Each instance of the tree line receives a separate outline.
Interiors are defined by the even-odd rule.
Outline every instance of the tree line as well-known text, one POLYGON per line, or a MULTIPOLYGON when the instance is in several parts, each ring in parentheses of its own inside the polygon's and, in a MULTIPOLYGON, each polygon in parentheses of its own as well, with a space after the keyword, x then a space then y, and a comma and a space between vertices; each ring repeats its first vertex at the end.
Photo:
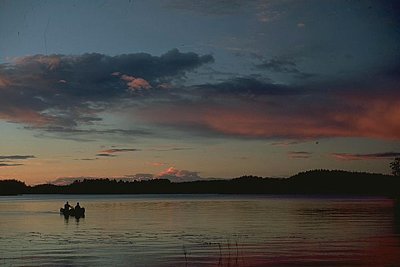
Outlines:
POLYGON ((42 185, 29 186, 20 181, 14 180, 6 180, 0 181, 0 194, 4 195, 27 194, 186 194, 299 194, 344 195, 367 195, 400 196, 400 180, 398 177, 389 175, 342 171, 338 170, 314 170, 299 173, 289 178, 266 178, 255 176, 244 176, 232 179, 208 180, 203 180, 188 182, 172 182, 166 179, 159 179, 135 181, 125 181, 110 179, 87 179, 76 181, 68 185, 40 184, 42 185))

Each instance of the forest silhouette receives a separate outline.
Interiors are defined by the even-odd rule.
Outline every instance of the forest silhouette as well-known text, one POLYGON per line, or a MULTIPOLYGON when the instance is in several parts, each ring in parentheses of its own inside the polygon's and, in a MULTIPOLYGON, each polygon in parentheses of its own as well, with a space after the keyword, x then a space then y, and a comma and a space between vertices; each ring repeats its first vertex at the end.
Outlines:
POLYGON ((35 194, 287 194, 328 195, 356 195, 379 196, 400 196, 400 177, 388 175, 334 170, 314 170, 312 171, 302 172, 288 178, 266 178, 255 176, 243 176, 238 178, 230 179, 201 180, 188 182, 172 182, 166 179, 161 179, 126 181, 111 179, 90 179, 78 180, 68 185, 43 184, 32 186, 28 186, 23 182, 16 180, 0 180, 0 195, 35 194))

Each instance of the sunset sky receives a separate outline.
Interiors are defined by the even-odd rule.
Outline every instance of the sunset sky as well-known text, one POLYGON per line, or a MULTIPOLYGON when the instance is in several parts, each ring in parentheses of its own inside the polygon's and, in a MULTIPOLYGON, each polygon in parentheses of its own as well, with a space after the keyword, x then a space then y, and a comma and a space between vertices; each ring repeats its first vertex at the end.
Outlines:
POLYGON ((240 0, 187 0, 39 1, 0 0, 0 179, 14 178, 33 184, 55 181, 62 182, 78 177, 103 177, 135 179, 166 178, 177 181, 211 178, 230 178, 248 174, 272 177, 286 177, 309 169, 329 169, 389 173, 389 162, 400 153, 400 1, 240 0))

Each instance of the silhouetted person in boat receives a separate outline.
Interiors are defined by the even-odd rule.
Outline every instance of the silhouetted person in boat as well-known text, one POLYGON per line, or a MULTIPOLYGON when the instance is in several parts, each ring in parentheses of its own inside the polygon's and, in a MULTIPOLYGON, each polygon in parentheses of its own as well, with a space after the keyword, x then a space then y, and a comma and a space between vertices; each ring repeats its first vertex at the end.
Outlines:
POLYGON ((82 208, 79 204, 79 203, 78 201, 74 209, 74 216, 77 218, 83 217, 85 216, 84 212, 85 214, 85 208, 82 208))
POLYGON ((68 201, 67 201, 64 206, 64 210, 65 212, 69 211, 70 206, 72 209, 72 207, 73 206, 69 205, 68 201))

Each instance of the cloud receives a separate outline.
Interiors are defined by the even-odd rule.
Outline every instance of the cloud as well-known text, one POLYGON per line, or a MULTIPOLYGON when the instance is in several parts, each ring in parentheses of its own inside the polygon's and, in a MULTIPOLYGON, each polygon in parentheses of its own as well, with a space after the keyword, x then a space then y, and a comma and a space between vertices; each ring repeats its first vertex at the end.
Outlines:
POLYGON ((136 126, 136 129, 119 129, 115 128, 103 129, 96 129, 92 127, 88 128, 67 127, 49 126, 34 127, 28 126, 23 127, 28 130, 40 130, 39 134, 35 134, 36 137, 45 138, 54 138, 70 140, 85 142, 93 141, 97 138, 101 138, 103 139, 110 138, 114 139, 117 137, 129 138, 132 137, 145 136, 147 137, 155 135, 149 130, 136 126))
POLYGON ((0 162, 0 167, 5 167, 20 166, 24 164, 16 163, 4 163, 0 162))
POLYGON ((259 69, 277 73, 292 74, 296 76, 294 77, 305 79, 305 78, 309 78, 315 76, 314 74, 302 72, 299 70, 297 64, 293 61, 286 59, 272 58, 274 59, 266 60, 261 64, 257 64, 256 67, 259 69))
POLYGON ((342 153, 333 153, 330 155, 337 159, 342 160, 373 160, 388 159, 392 159, 396 157, 400 157, 400 152, 385 152, 381 153, 362 154, 342 153))
POLYGON ((248 77, 238 77, 222 82, 214 84, 205 84, 192 87, 196 90, 190 92, 194 95, 198 94, 202 97, 225 96, 225 97, 258 98, 261 96, 271 96, 304 94, 308 92, 306 88, 298 88, 285 85, 272 83, 271 81, 264 81, 258 80, 254 78, 248 77))
POLYGON ((36 158, 35 156, 31 155, 2 155, 1 157, 0 155, 0 160, 22 160, 36 158))
MULTIPOLYGON (((142 149, 130 148, 110 148, 112 149, 108 149, 100 151, 99 152, 96 156, 101 157, 117 157, 119 153, 134 152, 142 151, 142 149)), ((161 152, 174 151, 187 150, 192 148, 176 147, 168 147, 166 148, 154 148, 146 149, 146 151, 154 151, 161 152)), ((167 164, 165 163, 161 163, 157 162, 159 163, 152 163, 151 165, 155 166, 159 166, 167 164)), ((90 159, 85 159, 88 160, 90 159)))
MULTIPOLYGON (((87 141, 100 138, 120 136, 124 138, 133 136, 148 137, 158 137, 171 134, 175 139, 177 135, 189 138, 195 136, 258 139, 279 139, 304 141, 310 139, 336 137, 360 137, 400 140, 400 94, 398 88, 400 77, 397 64, 378 69, 367 76, 351 74, 345 79, 331 79, 305 80, 284 84, 254 76, 238 77, 215 82, 200 81, 195 85, 186 85, 179 81, 188 72, 214 60, 210 55, 201 56, 194 53, 182 53, 175 49, 160 56, 141 53, 112 56, 97 54, 86 54, 78 56, 55 55, 47 56, 39 55, 21 58, 10 64, 0 64, 1 78, 10 81, 0 89, 0 119, 25 124, 27 129, 39 130, 44 137, 53 136, 87 141), (105 128, 102 117, 112 113, 123 118, 126 129, 105 128), (129 88, 128 83, 136 81, 139 77, 152 86, 146 89, 145 83, 137 81, 137 89, 129 88), (161 88, 163 84, 169 84, 168 88, 161 88), (59 83, 60 79, 68 82, 59 83)), ((264 68, 289 73, 298 73, 296 63, 287 60, 275 59, 264 62, 264 68)), ((169 151, 173 148, 157 148, 153 151, 169 151)))
POLYGON ((0 119, 7 121, 24 124, 33 127, 43 127, 48 126, 54 129, 69 128, 97 122, 101 119, 98 115, 112 107, 119 107, 123 101, 132 101, 139 96, 133 93, 139 89, 152 89, 152 83, 157 88, 176 79, 182 79, 186 73, 214 60, 210 54, 201 56, 193 52, 182 53, 175 48, 160 56, 155 56, 145 53, 126 54, 114 56, 95 53, 79 55, 37 55, 18 58, 14 62, 0 64, 0 88, 0 119))
POLYGON ((127 86, 132 90, 149 89, 153 88, 152 87, 149 83, 149 82, 144 79, 140 78, 136 78, 132 76, 124 75, 123 76, 122 74, 121 79, 127 82, 127 86))
POLYGON ((9 86, 10 85, 10 81, 5 78, 0 76, 0 88, 3 87, 9 86))
MULTIPOLYGON (((54 132, 61 133, 59 132, 75 134, 73 135, 80 134, 84 135, 87 134, 109 134, 130 135, 151 135, 151 132, 147 130, 141 129, 131 129, 133 130, 125 129, 116 129, 114 128, 101 130, 103 129, 92 129, 94 128, 86 129, 82 129, 63 127, 44 127, 39 129, 45 131, 50 132, 54 132)), ((25 127, 27 129, 31 129, 33 128, 25 127)))
POLYGON ((174 182, 181 181, 191 181, 203 179, 199 176, 199 173, 194 171, 182 170, 177 169, 173 167, 169 167, 169 168, 162 172, 161 172, 155 176, 155 178, 162 179, 169 179, 169 180, 174 182))
POLYGON ((293 73, 298 73, 299 71, 296 64, 292 61, 283 59, 272 59, 264 61, 262 64, 255 65, 260 69, 266 69, 274 72, 293 73))
POLYGON ((21 166, 25 164, 19 163, 15 163, 15 161, 27 160, 36 158, 35 156, 31 155, 1 155, 0 158, 0 167, 8 167, 21 166))
POLYGON ((109 149, 101 151, 99 152, 104 153, 112 154, 115 153, 128 152, 141 151, 140 149, 128 148, 116 148, 112 149, 109 149))
POLYGON ((96 155, 96 156, 101 157, 116 157, 116 155, 107 153, 99 153, 97 154, 96 155))
POLYGON ((95 155, 98 157, 117 157, 116 153, 121 153, 130 152, 141 151, 140 149, 128 148, 115 148, 111 149, 108 149, 100 151, 99 152, 99 153, 95 155))
POLYGON ((305 159, 310 158, 312 154, 311 152, 301 151, 292 151, 288 153, 288 155, 290 158, 297 159, 305 159))
POLYGON ((135 110, 135 118, 152 125, 177 129, 194 134, 205 136, 268 139, 282 139, 303 140, 333 137, 363 137, 396 140, 400 139, 400 96, 396 86, 399 77, 387 71, 373 74, 368 77, 353 77, 347 80, 334 81, 330 80, 289 85, 277 84, 271 81, 263 81, 253 78, 238 78, 215 84, 205 84, 189 87, 175 93, 175 97, 166 98, 159 102, 154 101, 151 106, 144 106, 139 110, 135 110))

